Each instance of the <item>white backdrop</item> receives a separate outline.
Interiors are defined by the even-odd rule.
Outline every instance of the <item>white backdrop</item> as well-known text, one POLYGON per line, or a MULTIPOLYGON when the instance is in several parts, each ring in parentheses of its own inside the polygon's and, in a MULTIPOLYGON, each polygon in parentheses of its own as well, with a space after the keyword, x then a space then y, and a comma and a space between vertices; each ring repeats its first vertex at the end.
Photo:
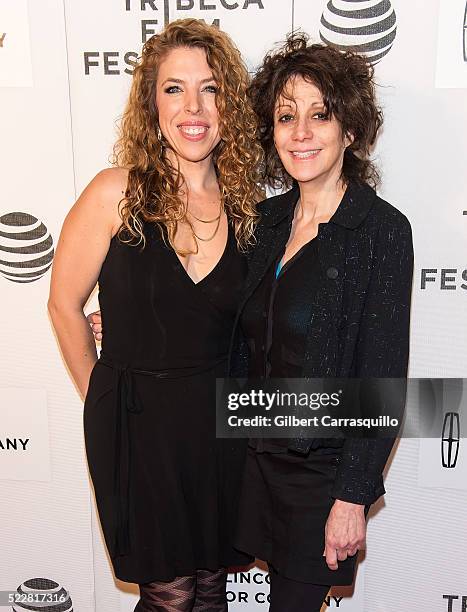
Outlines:
MULTIPOLYGON (((375 154, 383 170, 382 196, 402 210, 412 222, 416 258, 412 315, 410 375, 421 377, 467 377, 467 199, 466 151, 467 147, 467 59, 466 0, 193 0, 0 0, 0 279, 2 311, 0 389, 0 435, 1 523, 0 590, 14 590, 29 579, 44 578, 63 586, 71 595, 70 609, 80 612, 130 612, 137 601, 137 587, 114 580, 105 551, 86 466, 82 428, 82 406, 57 349, 46 311, 52 249, 42 243, 49 232, 56 244, 63 218, 80 191, 107 162, 130 79, 131 65, 145 39, 171 19, 190 16, 205 18, 229 32, 240 47, 252 72, 266 50, 294 27, 338 43, 366 45, 367 53, 383 55, 376 68, 386 123, 375 154), (371 8, 375 16, 379 6, 381 15, 368 18, 357 12, 371 8), (29 247, 29 253, 9 251, 19 245, 29 247)), ((439 440, 403 440, 395 450, 386 479, 387 494, 371 509, 366 556, 360 562, 355 589, 335 589, 324 607, 349 612, 465 612, 467 608, 467 444, 463 438, 456 468, 441 468, 439 440)), ((267 575, 255 567, 248 573, 229 576, 230 610, 245 612, 267 610, 267 575)))

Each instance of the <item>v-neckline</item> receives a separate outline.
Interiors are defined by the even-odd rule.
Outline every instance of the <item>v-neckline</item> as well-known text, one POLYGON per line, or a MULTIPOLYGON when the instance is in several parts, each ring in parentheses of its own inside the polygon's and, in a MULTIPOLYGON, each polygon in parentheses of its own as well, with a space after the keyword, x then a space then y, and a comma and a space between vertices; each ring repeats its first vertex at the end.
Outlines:
POLYGON ((169 249, 175 258, 182 273, 188 281, 192 286, 197 286, 204 282, 207 278, 211 276, 220 266, 224 259, 227 253, 228 248, 230 239, 230 225, 228 222, 227 227, 227 237, 225 245, 222 253, 220 257, 217 261, 213 268, 203 277, 199 280, 195 282, 183 265, 183 264, 180 258, 173 247, 169 244, 169 249))
POLYGON ((284 252, 281 256, 277 262, 274 269, 275 275, 275 280, 278 280, 283 274, 290 266, 292 264, 298 259, 302 256, 303 252, 307 249, 316 238, 317 236, 314 237, 301 246, 298 251, 282 264, 277 274, 277 268, 279 264, 281 264, 283 258, 284 252))

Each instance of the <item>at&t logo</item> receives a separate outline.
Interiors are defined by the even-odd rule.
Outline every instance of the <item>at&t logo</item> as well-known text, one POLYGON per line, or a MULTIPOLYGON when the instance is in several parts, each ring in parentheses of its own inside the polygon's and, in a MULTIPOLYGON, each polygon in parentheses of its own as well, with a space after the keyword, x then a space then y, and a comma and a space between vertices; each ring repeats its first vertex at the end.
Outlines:
POLYGON ((20 212, 11 212, 0 217, 0 274, 5 278, 13 282, 22 283, 32 282, 42 277, 51 265, 54 253, 53 241, 49 231, 43 223, 31 214, 20 212))
POLYGON ((355 0, 329 0, 321 18, 320 33, 321 40, 326 44, 332 45, 344 50, 350 49, 366 55, 369 61, 373 64, 382 59, 391 50, 396 34, 396 15, 389 0, 369 0, 362 2, 355 2, 355 0))
POLYGON ((14 612, 22 612, 29 611, 38 612, 42 611, 53 612, 73 612, 73 606, 71 598, 65 588, 53 580, 46 578, 32 578, 22 583, 12 595, 14 602, 11 609, 14 612))

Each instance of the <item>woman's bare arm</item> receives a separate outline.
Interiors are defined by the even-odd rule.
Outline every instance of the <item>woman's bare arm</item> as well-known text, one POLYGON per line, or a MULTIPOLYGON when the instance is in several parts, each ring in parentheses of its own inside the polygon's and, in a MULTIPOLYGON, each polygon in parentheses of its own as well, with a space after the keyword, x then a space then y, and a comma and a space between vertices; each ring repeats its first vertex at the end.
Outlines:
POLYGON ((126 188, 127 170, 114 168, 101 171, 85 189, 72 208, 65 219, 55 254, 51 280, 48 308, 62 353, 66 363, 82 397, 86 395, 91 371, 95 363, 97 356, 93 335, 83 311, 84 306, 95 286, 112 237, 116 233, 121 222, 118 212, 118 205, 126 188))

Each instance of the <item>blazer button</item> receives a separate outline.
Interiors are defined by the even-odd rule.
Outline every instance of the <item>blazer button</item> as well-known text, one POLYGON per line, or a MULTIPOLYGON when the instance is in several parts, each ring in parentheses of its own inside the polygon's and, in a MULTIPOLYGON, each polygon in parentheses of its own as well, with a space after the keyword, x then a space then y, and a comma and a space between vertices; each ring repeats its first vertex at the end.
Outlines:
POLYGON ((339 274, 338 270, 334 267, 331 267, 327 269, 326 274, 328 278, 333 280, 337 278, 339 274))

